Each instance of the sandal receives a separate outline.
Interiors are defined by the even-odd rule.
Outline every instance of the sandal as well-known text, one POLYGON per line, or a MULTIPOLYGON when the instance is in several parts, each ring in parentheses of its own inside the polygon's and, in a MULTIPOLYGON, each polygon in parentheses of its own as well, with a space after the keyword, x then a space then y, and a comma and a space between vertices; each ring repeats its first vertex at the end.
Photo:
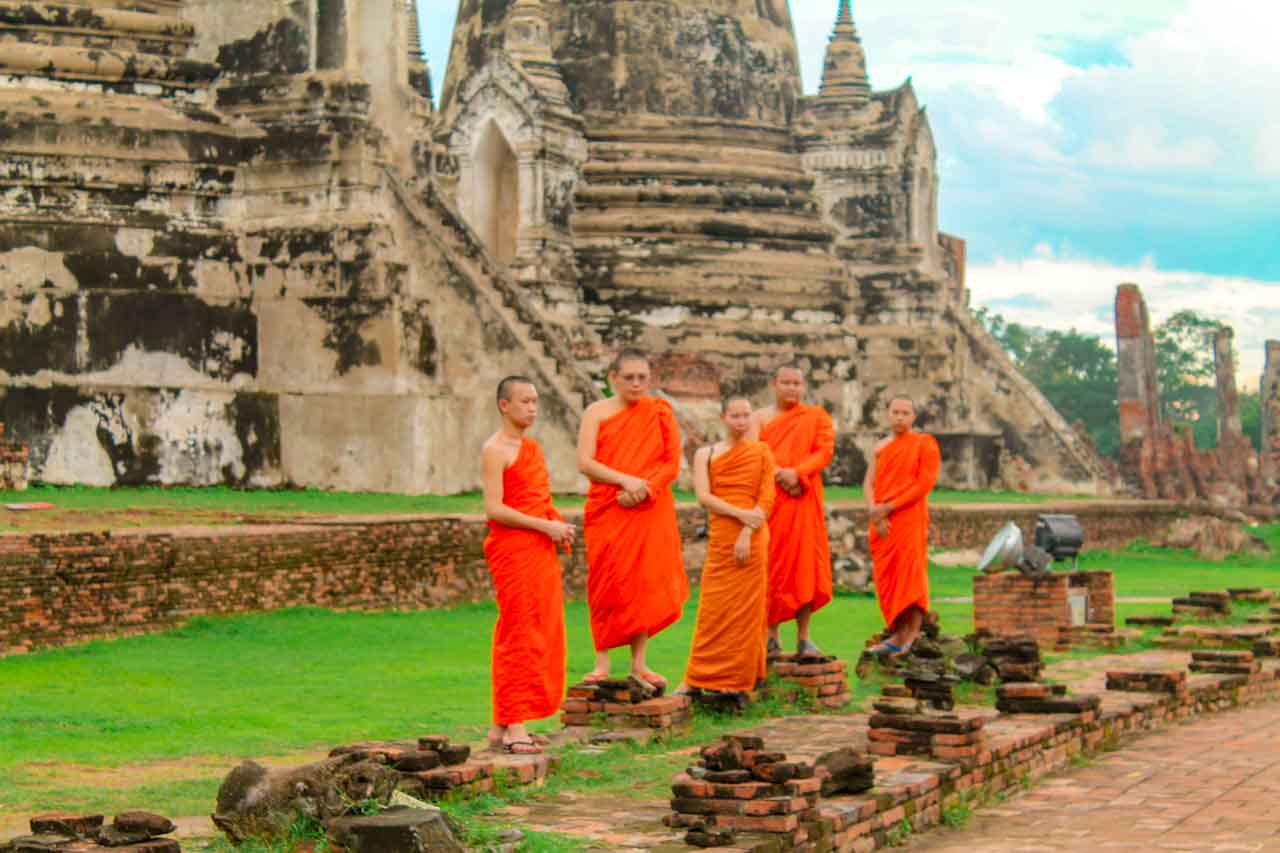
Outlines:
POLYGON ((766 650, 766 656, 768 657, 781 655, 783 653, 782 648, 778 640, 770 636, 767 641, 766 650))
POLYGON ((819 647, 811 641, 806 639, 797 643, 797 656, 822 656, 823 653, 819 647))
POLYGON ((581 684, 594 685, 610 679, 609 673, 600 673, 594 670, 581 677, 581 684))
POLYGON ((532 740, 515 740, 501 743, 501 748, 504 753, 515 755, 535 755, 543 753, 543 748, 532 740))
POLYGON ((908 647, 900 647, 895 643, 890 640, 885 640, 866 650, 866 654, 883 659, 889 659, 898 657, 906 651, 908 647))
POLYGON ((632 672, 630 676, 659 690, 664 692, 668 685, 667 681, 663 676, 649 670, 640 673, 632 672))

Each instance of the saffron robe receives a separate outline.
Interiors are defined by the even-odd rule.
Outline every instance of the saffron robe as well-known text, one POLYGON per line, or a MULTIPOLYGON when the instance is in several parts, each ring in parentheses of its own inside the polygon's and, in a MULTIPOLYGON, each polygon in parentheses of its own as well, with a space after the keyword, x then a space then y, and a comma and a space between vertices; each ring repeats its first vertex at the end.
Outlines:
POLYGON ((799 404, 777 416, 761 429, 759 438, 771 448, 776 468, 794 468, 804 487, 804 492, 798 499, 779 488, 769 522, 771 530, 769 562, 769 626, 794 619, 798 610, 806 605, 816 612, 832 600, 832 581, 830 549, 825 520, 822 472, 831 462, 834 450, 834 428, 830 417, 823 407, 799 404))
POLYGON ((873 485, 875 503, 893 502, 895 509, 888 517, 890 528, 888 537, 881 538, 872 524, 869 534, 869 544, 873 562, 874 581, 885 625, 892 627, 902 613, 914 605, 928 612, 927 536, 929 521, 927 496, 936 482, 940 465, 940 452, 936 440, 930 435, 913 431, 898 437, 880 450, 876 457, 876 474, 873 485))
POLYGON ((628 644, 634 637, 655 635, 679 619, 689 591, 671 485, 678 476, 681 458, 680 431, 667 401, 647 397, 600 422, 595 459, 614 470, 647 480, 651 494, 642 504, 627 509, 616 501, 621 489, 615 485, 592 482, 584 509, 584 535, 588 565, 587 590, 594 649, 602 651, 628 644))
MULTIPOLYGON (((684 679, 690 687, 724 691, 749 691, 766 675, 766 652, 763 639, 766 628, 770 528, 767 522, 752 534, 750 558, 744 565, 737 562, 733 548, 743 526, 737 519, 709 511, 707 553, 702 572, 700 597, 690 655, 684 679)), ((775 497, 774 465, 768 446, 759 441, 744 441, 709 462, 710 492, 738 508, 749 509, 758 505, 768 515, 775 497)))
MULTIPOLYGON (((504 726, 547 717, 559 711, 566 687, 566 648, 561 567, 553 541, 543 533, 524 528, 511 527, 491 520, 483 548, 495 586, 499 614, 493 637, 491 667, 493 716, 495 724, 504 726)), ((548 471, 539 443, 526 437, 514 462, 503 471, 503 504, 529 516, 564 521, 561 515, 552 505, 548 471)))

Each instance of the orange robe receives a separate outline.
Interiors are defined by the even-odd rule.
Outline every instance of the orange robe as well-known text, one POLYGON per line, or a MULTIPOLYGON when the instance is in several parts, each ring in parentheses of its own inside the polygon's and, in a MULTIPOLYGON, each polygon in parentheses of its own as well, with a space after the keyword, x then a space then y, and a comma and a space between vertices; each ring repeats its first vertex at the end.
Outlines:
POLYGON ((830 417, 822 407, 801 404, 781 413, 761 429, 760 439, 770 447, 777 468, 795 468, 804 488, 804 493, 796 499, 780 488, 769 521, 772 532, 769 559, 769 626, 794 619, 798 610, 807 604, 816 612, 832 600, 831 556, 825 520, 822 472, 831 462, 834 450, 834 428, 830 417))
MULTIPOLYGON (((763 639, 766 628, 767 600, 767 565, 770 539, 769 524, 762 525, 752 536, 750 559, 743 565, 734 558, 734 544, 743 526, 738 520, 709 511, 709 534, 693 641, 684 681, 691 687, 723 691, 750 691, 766 673, 766 654, 763 639)), ((709 462, 711 492, 736 507, 747 509, 758 506, 768 514, 775 500, 774 465, 768 446, 758 441, 745 441, 709 462)))
POLYGON ((914 604, 928 612, 927 539, 929 520, 927 496, 936 482, 940 465, 940 452, 936 439, 924 433, 908 432, 889 443, 876 455, 876 474, 873 485, 875 503, 893 502, 896 508, 888 517, 890 528, 888 537, 880 538, 873 524, 869 533, 869 544, 872 556, 874 581, 885 625, 892 627, 900 615, 914 604))
POLYGON ((616 502, 620 489, 613 484, 591 483, 584 511, 584 534, 588 564, 587 591, 594 645, 598 652, 625 645, 638 635, 653 636, 679 619, 689 591, 671 485, 678 476, 681 458, 681 436, 669 403, 648 397, 601 422, 597 437, 596 460, 617 471, 647 480, 651 496, 641 505, 626 509, 616 502))
MULTIPOLYGON (((484 541, 484 553, 492 574, 499 612, 492 643, 492 704, 495 724, 504 726, 547 717, 558 711, 565 692, 566 648, 561 567, 553 541, 543 533, 490 521, 490 533, 484 541)), ((548 471, 539 443, 526 437, 514 462, 503 472, 503 503, 526 515, 563 521, 561 514, 552 506, 548 471)))

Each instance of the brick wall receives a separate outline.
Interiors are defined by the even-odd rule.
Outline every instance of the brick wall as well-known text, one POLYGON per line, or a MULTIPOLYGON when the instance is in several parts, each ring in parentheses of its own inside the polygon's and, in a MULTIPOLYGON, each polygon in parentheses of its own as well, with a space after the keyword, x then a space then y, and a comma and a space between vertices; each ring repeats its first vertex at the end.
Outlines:
POLYGON ((1083 589, 1086 597, 1086 623, 1114 625, 1114 583, 1111 571, 1082 572, 1024 575, 1014 572, 974 576, 974 624, 976 633, 1000 637, 1027 635, 1034 636, 1042 649, 1054 649, 1060 645, 1064 630, 1072 626, 1069 600, 1074 590, 1083 589))
MULTIPOLYGON (((430 608, 491 599, 492 591, 481 548, 487 527, 475 516, 350 518, 282 524, 248 524, 236 527, 126 530, 83 533, 0 535, 0 653, 12 653, 99 637, 142 632, 168 626, 194 615, 244 612, 303 605, 351 609, 430 608)), ((987 507, 947 507, 933 510, 932 542, 944 548, 981 548, 1007 519, 1018 521, 1029 535, 1038 512, 1076 510, 1093 547, 1121 544, 1138 535, 1148 535, 1184 511, 1170 505, 1138 505, 1132 509, 1054 506, 1012 511, 987 507)), ((566 588, 571 595, 581 596, 587 579, 582 542, 564 561, 566 588)), ((703 522, 703 511, 687 505, 679 510, 682 536, 689 542, 703 522)), ((835 510, 865 528, 865 513, 860 507, 835 510)), ((701 566, 691 557, 688 570, 695 583, 701 566)))

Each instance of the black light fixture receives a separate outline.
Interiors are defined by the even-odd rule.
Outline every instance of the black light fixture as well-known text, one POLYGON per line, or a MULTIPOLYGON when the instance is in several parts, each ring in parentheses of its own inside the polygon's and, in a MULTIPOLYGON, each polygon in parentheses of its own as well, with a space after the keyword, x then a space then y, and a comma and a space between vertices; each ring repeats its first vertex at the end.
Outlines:
POLYGON ((1064 560, 1070 557, 1078 567, 1078 555, 1084 542, 1084 533, 1077 516, 1062 514, 1043 514, 1038 516, 1037 523, 1034 532, 1034 545, 1048 554, 1055 560, 1064 560))

